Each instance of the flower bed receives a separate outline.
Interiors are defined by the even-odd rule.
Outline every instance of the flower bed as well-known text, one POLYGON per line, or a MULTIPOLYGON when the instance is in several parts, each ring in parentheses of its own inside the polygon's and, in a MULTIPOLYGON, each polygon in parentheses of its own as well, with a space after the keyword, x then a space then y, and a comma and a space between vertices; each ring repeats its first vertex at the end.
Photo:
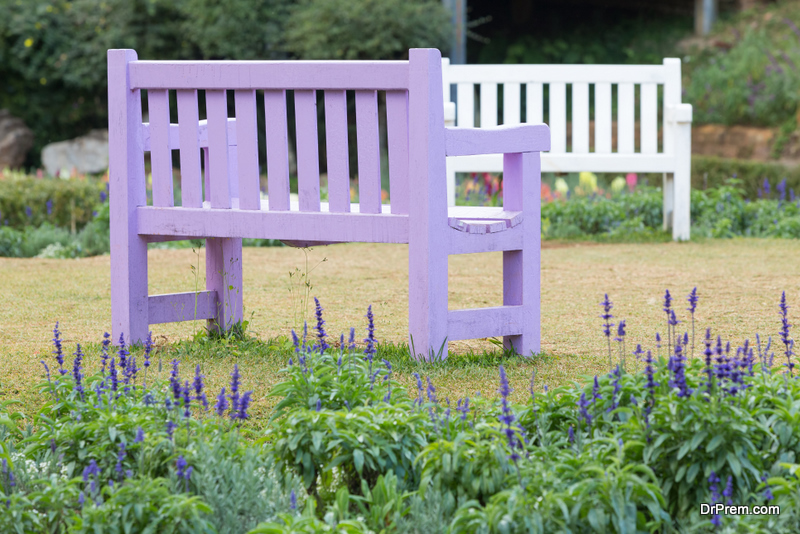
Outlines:
POLYGON ((167 532, 625 532, 710 531, 731 527, 751 531, 796 532, 800 521, 800 466, 796 465, 800 444, 800 388, 795 370, 786 297, 780 301, 780 337, 734 347, 709 331, 694 331, 695 290, 687 298, 692 321, 678 322, 671 294, 665 294, 666 335, 656 334, 654 349, 625 347, 625 320, 615 323, 608 297, 601 303, 603 332, 607 339, 610 372, 574 386, 540 390, 532 377, 528 401, 520 405, 509 403, 510 388, 501 365, 496 398, 440 399, 431 381, 416 374, 417 389, 409 392, 392 379, 392 364, 377 357, 373 327, 369 328, 364 352, 354 350, 355 332, 334 342, 327 336, 318 301, 316 338, 298 337, 283 380, 270 392, 280 400, 270 421, 251 421, 247 411, 252 392, 243 392, 247 372, 233 365, 230 385, 219 392, 205 391, 201 366, 187 372, 174 360, 168 384, 154 381, 150 365, 151 346, 110 352, 107 333, 101 351, 101 369, 89 377, 78 345, 70 370, 56 325, 54 359, 41 388, 49 400, 27 427, 5 402, 0 417, 0 529, 4 532, 106 532, 150 531, 167 532), (701 504, 780 506, 780 515, 701 514, 701 504))

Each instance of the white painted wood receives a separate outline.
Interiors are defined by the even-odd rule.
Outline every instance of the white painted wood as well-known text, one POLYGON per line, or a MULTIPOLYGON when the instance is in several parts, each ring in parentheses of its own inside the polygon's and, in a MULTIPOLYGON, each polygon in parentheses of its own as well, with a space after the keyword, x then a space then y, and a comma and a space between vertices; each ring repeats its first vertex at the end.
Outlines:
POLYGON ((497 83, 482 83, 480 86, 480 128, 497 126, 498 105, 497 98, 497 83))
POLYGON ((504 83, 503 88, 503 124, 508 125, 514 125, 521 123, 521 85, 518 83, 504 83))
MULTIPOLYGON (((675 157, 664 154, 645 155, 641 154, 580 154, 565 153, 559 154, 543 152, 541 156, 541 172, 580 172, 590 169, 594 172, 673 172, 676 166, 675 157)), ((475 155, 452 158, 450 164, 454 172, 502 172, 503 155, 491 154, 493 155, 475 155)))
POLYGON ((623 83, 618 85, 618 92, 617 107, 618 111, 617 124, 617 138, 618 144, 617 151, 621 154, 634 154, 635 118, 634 84, 630 83, 623 83))
POLYGON ((520 65, 498 64, 500 65, 449 65, 447 75, 448 83, 483 83, 490 81, 497 83, 527 83, 532 81, 573 83, 578 82, 595 83, 599 81, 614 83, 664 83, 666 79, 664 68, 660 65, 520 65))
POLYGON ((562 153, 566 152, 566 84, 563 82, 554 82, 549 84, 549 115, 548 119, 551 132, 551 152, 556 153, 562 153))
POLYGON ((657 84, 646 83, 641 85, 641 102, 640 123, 641 153, 646 154, 653 154, 657 153, 657 143, 658 129, 657 112, 658 108, 657 95, 657 84))
POLYGON ((543 84, 540 82, 528 82, 526 85, 526 115, 525 122, 535 124, 543 123, 543 84))
POLYGON ((599 82, 595 84, 595 135, 594 139, 595 153, 602 154, 608 154, 612 152, 612 96, 611 83, 607 82, 599 82))
POLYGON ((589 153, 589 87, 588 83, 582 82, 572 83, 572 153, 589 153))
POLYGON ((475 127, 474 114, 474 85, 471 83, 461 83, 457 85, 457 127, 475 127))

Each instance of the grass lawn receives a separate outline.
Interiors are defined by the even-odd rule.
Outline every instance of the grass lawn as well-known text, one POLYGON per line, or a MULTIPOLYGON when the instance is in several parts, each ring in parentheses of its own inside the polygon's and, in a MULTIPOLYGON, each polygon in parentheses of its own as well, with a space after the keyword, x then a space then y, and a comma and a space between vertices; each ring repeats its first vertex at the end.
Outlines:
MULTIPOLYGON (((799 303, 800 242, 788 240, 738 239, 682 243, 630 244, 546 243, 542 252, 542 354, 530 360, 516 358, 505 363, 516 401, 527 395, 531 373, 536 370, 536 390, 609 370, 606 340, 602 335, 599 303, 607 291, 614 304, 613 316, 627 320, 627 349, 632 352, 637 342, 655 350, 654 332, 665 333, 664 290, 670 289, 680 322, 679 331, 692 331, 685 297, 696 285, 700 298, 696 313, 698 346, 706 327, 735 345, 756 334, 778 338, 778 306, 781 290, 786 290, 788 303, 795 310, 799 303)), ((0 259, 0 400, 21 399, 20 410, 32 415, 41 402, 37 386, 44 376, 41 358, 53 369, 52 327, 59 321, 68 362, 77 342, 87 351, 86 367, 96 366, 102 333, 110 330, 110 293, 109 256, 72 260, 0 259)), ((276 401, 266 396, 286 362, 285 338, 294 324, 289 272, 306 269, 303 250, 288 248, 245 248, 244 253, 244 304, 250 332, 266 343, 187 343, 203 325, 200 321, 152 326, 159 349, 153 359, 163 361, 162 379, 168 376, 170 359, 181 359, 184 377, 200 362, 212 391, 227 383, 234 362, 241 367, 245 389, 254 389, 253 421, 264 421, 276 401)), ((311 294, 320 298, 329 335, 347 334, 354 325, 359 340, 366 336, 366 308, 372 303, 378 340, 396 345, 407 341, 407 249, 405 245, 347 244, 314 248, 308 255, 309 268, 328 258, 310 272, 311 294)), ((496 397, 498 353, 488 339, 450 343, 451 359, 436 367, 403 360, 395 350, 389 357, 395 366, 397 380, 411 387, 414 372, 430 376, 441 399, 481 393, 496 397), (494 356, 479 355, 494 350, 494 356)), ((502 302, 501 253, 454 256, 450 259, 450 308, 495 306, 502 302)), ((150 294, 195 290, 204 286, 204 251, 178 250, 150 250, 150 294)), ((313 324, 313 299, 306 317, 313 324)), ((159 374, 156 363, 148 372, 159 374)))

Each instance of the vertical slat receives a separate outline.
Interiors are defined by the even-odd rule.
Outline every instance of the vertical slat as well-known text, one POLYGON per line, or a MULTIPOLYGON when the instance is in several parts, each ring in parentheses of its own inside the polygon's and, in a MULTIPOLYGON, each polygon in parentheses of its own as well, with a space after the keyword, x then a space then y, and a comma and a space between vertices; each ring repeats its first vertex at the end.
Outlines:
POLYGON ((181 194, 182 207, 198 208, 202 206, 202 189, 198 125, 199 121, 197 90, 177 90, 177 97, 179 132, 180 156, 181 194))
POLYGON ((381 213, 381 186, 379 132, 377 91, 371 90, 360 90, 355 92, 357 137, 358 173, 359 203, 361 213, 381 213))
POLYGON ((480 128, 497 126, 498 107, 497 102, 497 83, 480 83, 480 128))
POLYGON ((611 153, 612 149, 612 97, 611 84, 606 82, 595 84, 595 135, 594 140, 595 152, 603 154, 611 153))
POLYGON ((257 131, 256 108, 256 90, 237 90, 235 94, 236 128, 238 163, 237 173, 238 177, 239 209, 255 210, 260 209, 260 198, 257 131))
POLYGON ((572 153, 589 153, 589 88, 588 83, 583 82, 572 84, 572 153))
POLYGON ((226 90, 206 90, 206 98, 208 125, 208 145, 210 172, 210 203, 212 208, 228 209, 231 207, 228 168, 227 104, 226 90))
POLYGON ((536 82, 530 82, 526 84, 526 123, 537 124, 543 123, 543 84, 536 82))
POLYGON ((474 85, 471 83, 459 83, 457 86, 457 127, 475 127, 474 116, 474 85))
POLYGON ((520 124, 521 120, 520 106, 521 102, 520 97, 520 89, 521 87, 519 83, 505 83, 503 93, 503 124, 510 125, 520 124))
POLYGON ((286 211, 290 209, 290 197, 287 120, 286 95, 284 90, 264 90, 265 106, 267 161, 269 210, 275 210, 286 211))
POLYGON ((641 138, 641 152, 644 154, 653 154, 657 153, 657 84, 653 83, 643 83, 641 86, 641 120, 640 124, 641 138))
POLYGON ((171 155, 169 140, 169 127, 170 122, 168 90, 148 90, 148 103, 151 139, 151 162, 153 205, 160 207, 170 207, 174 206, 173 193, 171 155))
POLYGON ((398 214, 408 214, 409 193, 408 160, 409 141, 408 136, 408 91, 386 91, 388 154, 389 164, 391 213, 398 214))
POLYGON ((634 124, 635 116, 634 83, 622 83, 618 85, 618 116, 617 120, 618 126, 617 132, 618 138, 618 153, 630 154, 634 152, 634 124))
POLYGON ((325 104, 327 169, 329 212, 350 212, 350 183, 347 117, 346 91, 331 91, 324 92, 325 104))
POLYGON ((551 132, 551 153, 562 153, 566 152, 566 84, 563 82, 554 82, 549 84, 549 124, 551 132))
POLYGON ((319 181, 320 182, 318 137, 317 126, 317 107, 315 90, 295 90, 295 97, 298 188, 299 207, 300 211, 320 211, 320 206, 319 181))

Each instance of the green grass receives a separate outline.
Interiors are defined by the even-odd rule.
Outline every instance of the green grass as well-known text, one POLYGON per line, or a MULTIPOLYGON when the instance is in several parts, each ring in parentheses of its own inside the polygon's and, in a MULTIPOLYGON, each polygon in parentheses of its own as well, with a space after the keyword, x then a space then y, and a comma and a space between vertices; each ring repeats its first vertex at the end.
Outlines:
MULTIPOLYGON (((614 303, 613 315, 627 320, 629 351, 638 343, 654 349, 654 332, 664 333, 663 293, 669 287, 683 328, 687 323, 685 295, 697 285, 700 298, 696 317, 699 332, 706 327, 735 343, 759 333, 777 340, 779 292, 786 289, 792 317, 800 299, 796 281, 800 275, 800 242, 795 240, 733 239, 680 243, 604 244, 581 242, 545 242, 542 252, 542 353, 531 359, 505 357, 489 339, 452 342, 448 361, 433 365, 411 361, 405 349, 408 311, 406 245, 345 244, 311 250, 310 266, 327 257, 311 274, 311 296, 318 296, 325 310, 326 330, 336 338, 355 326, 357 341, 366 337, 366 308, 373 305, 380 358, 387 358, 396 369, 396 379, 415 391, 414 371, 431 377, 440 397, 454 399, 480 391, 483 396, 496 397, 498 363, 505 364, 517 402, 526 396, 531 376, 536 371, 536 389, 557 386, 608 370, 606 341, 601 332, 598 304, 606 291, 614 303)), ((99 343, 110 328, 110 295, 109 256, 71 260, 21 259, 0 258, 0 287, 9 288, 0 293, 0 400, 20 399, 19 410, 31 414, 42 404, 37 388, 44 376, 39 360, 45 359, 52 368, 52 329, 59 320, 68 361, 78 342, 85 351, 87 369, 99 368, 99 343)), ((245 248, 243 257, 245 317, 249 322, 246 340, 207 341, 201 334, 203 321, 152 325, 156 346, 148 376, 157 375, 159 357, 162 365, 161 378, 166 378, 172 358, 180 359, 182 369, 201 364, 212 392, 227 384, 234 362, 242 369, 244 388, 254 390, 254 422, 266 421, 276 401, 268 395, 292 351, 289 336, 293 323, 289 273, 304 263, 303 251, 287 247, 245 248)), ((502 301, 501 254, 475 254, 449 258, 450 305, 452 309, 499 305, 502 301)), ((204 287, 204 251, 199 257, 190 250, 152 250, 150 254, 150 294, 186 291, 204 287)), ((306 316, 313 325, 313 300, 306 316)))

